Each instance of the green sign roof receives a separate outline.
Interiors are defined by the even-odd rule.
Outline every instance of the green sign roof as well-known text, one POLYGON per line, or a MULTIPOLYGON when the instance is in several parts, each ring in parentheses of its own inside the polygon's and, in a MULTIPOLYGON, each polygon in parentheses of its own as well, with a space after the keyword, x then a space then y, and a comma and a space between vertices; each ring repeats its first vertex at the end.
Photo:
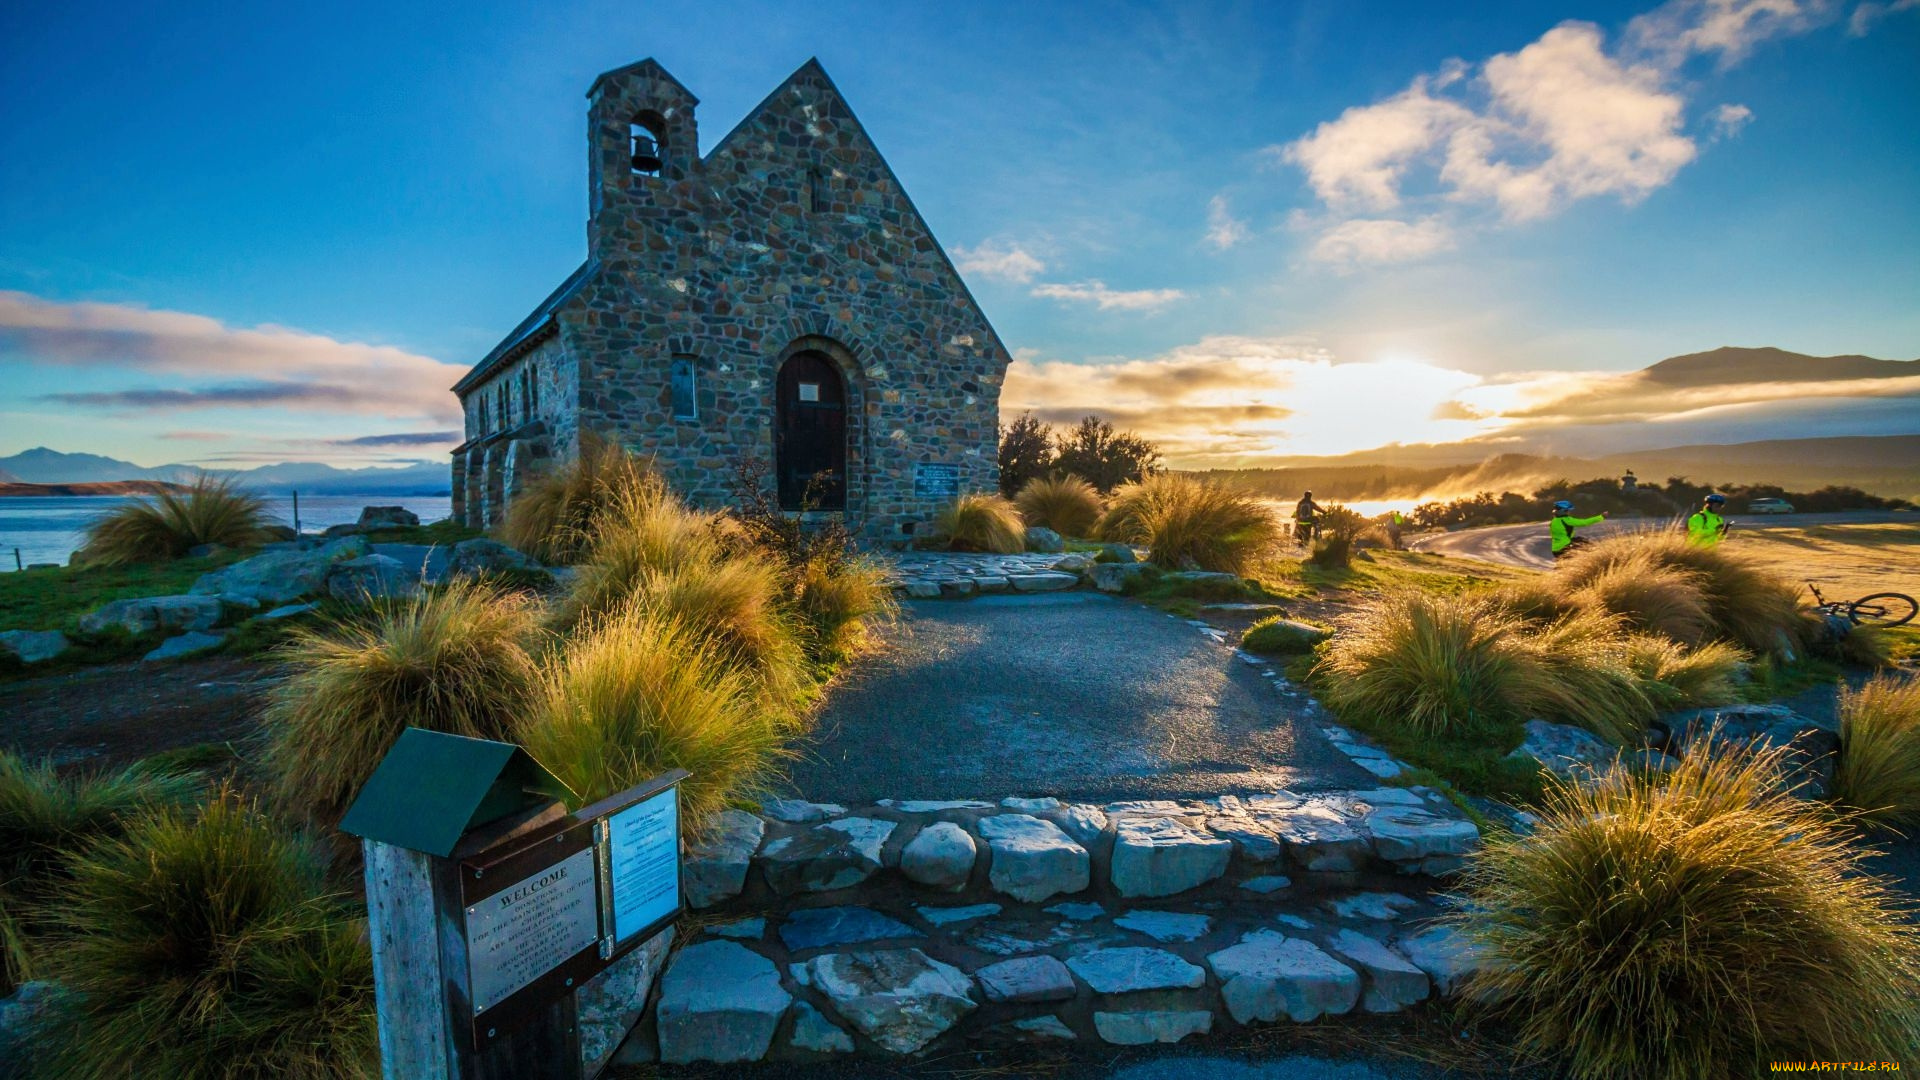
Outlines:
POLYGON ((341 821, 342 832, 447 858, 467 832, 482 825, 572 794, 563 784, 517 745, 409 727, 392 746, 341 821))

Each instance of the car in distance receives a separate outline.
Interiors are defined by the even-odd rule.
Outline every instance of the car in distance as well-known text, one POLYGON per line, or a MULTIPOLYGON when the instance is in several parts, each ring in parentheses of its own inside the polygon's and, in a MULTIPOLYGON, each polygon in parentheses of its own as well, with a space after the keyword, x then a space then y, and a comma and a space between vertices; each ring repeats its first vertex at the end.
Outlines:
POLYGON ((1783 499, 1777 498, 1759 498, 1749 502, 1747 512, 1753 514, 1791 514, 1795 512, 1794 507, 1783 499))

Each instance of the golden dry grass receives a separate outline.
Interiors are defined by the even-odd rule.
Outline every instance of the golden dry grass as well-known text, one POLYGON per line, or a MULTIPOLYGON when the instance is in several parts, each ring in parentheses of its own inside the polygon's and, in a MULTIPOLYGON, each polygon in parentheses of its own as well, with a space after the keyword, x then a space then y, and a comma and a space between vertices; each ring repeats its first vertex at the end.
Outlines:
POLYGON ((1014 503, 998 495, 971 493, 961 496, 942 510, 934 522, 934 532, 954 550, 1011 554, 1025 551, 1025 525, 1014 503))
POLYGON ((569 564, 579 560, 591 545, 601 517, 628 498, 665 495, 665 486, 647 461, 614 442, 589 432, 585 434, 577 458, 550 466, 526 484, 509 505, 497 532, 502 541, 549 564, 569 564))
POLYGON ((260 496, 240 488, 235 480, 200 474, 184 493, 166 492, 119 506, 89 524, 80 557, 86 564, 121 566, 180 558, 197 546, 208 544, 245 548, 266 539, 266 503, 260 496))
POLYGON ((1832 787, 1836 801, 1858 810, 1869 822, 1909 830, 1920 823, 1920 681, 1909 676, 1881 675, 1858 688, 1843 688, 1840 698, 1841 749, 1832 787))
POLYGON ((1279 521, 1266 501, 1225 485, 1174 473, 1159 473, 1116 490, 1096 530, 1101 539, 1149 546, 1149 561, 1173 569, 1195 568, 1243 575, 1257 566, 1278 546, 1282 536, 1279 521))
POLYGON ((1077 475, 1056 475, 1033 479, 1019 493, 1015 501, 1025 525, 1049 528, 1065 537, 1083 538, 1090 536, 1104 509, 1104 502, 1097 489, 1077 475))

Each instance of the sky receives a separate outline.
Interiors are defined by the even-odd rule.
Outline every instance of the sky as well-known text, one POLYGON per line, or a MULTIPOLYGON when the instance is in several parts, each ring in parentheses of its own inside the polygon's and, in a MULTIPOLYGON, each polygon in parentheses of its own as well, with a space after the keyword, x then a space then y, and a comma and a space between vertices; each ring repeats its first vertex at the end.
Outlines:
POLYGON ((1912 379, 1728 389, 1587 424, 1556 416, 1553 402, 1580 398, 1662 358, 1731 344, 1912 360, 1920 348, 1920 0, 1670 0, 1666 3, 1125 3, 545 3, 253 5, 76 4, 0 6, 0 455, 40 444, 158 464, 250 465, 292 459, 360 465, 436 460, 458 440, 453 383, 582 260, 587 206, 584 93, 595 74, 652 55, 698 95, 707 147, 807 58, 820 58, 911 194, 1015 356, 1001 402, 1058 421, 1094 410, 1161 441, 1174 465, 1224 465, 1451 440, 1589 449, 1769 435, 1920 432, 1920 389, 1912 379))

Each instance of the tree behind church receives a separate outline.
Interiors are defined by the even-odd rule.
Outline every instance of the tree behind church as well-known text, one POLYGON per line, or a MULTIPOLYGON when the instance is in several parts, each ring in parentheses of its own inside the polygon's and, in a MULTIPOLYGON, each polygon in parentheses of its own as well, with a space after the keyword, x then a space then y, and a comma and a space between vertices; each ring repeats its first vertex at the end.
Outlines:
POLYGON ((1077 475, 1091 483, 1105 495, 1121 485, 1141 479, 1160 470, 1160 452, 1155 444, 1130 432, 1116 432, 1112 423, 1090 414, 1057 440, 1058 450, 1052 464, 1053 471, 1077 475))
POLYGON ((1002 426, 998 453, 1000 490, 1005 496, 1014 497, 1032 480, 1047 474, 1054 464, 1053 434, 1048 427, 1026 411, 1010 425, 1002 426))

